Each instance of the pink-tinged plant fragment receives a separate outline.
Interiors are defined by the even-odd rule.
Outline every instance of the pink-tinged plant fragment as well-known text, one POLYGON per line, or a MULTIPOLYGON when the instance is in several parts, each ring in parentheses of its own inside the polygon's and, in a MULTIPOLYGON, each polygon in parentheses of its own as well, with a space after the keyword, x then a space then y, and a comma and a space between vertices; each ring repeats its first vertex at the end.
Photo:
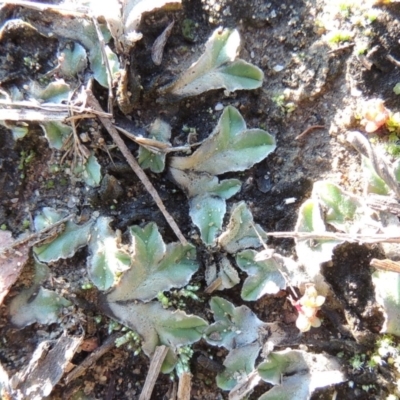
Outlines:
POLYGON ((302 332, 306 332, 310 330, 311 326, 316 328, 321 325, 321 321, 316 315, 325 301, 325 297, 318 294, 313 284, 307 284, 304 295, 300 299, 296 301, 289 297, 289 299, 294 307, 295 307, 299 314, 296 323, 297 328, 302 332))
POLYGON ((371 133, 377 130, 387 122, 390 117, 390 112, 384 105, 384 101, 380 99, 370 99, 363 105, 361 113, 362 117, 361 124, 365 126, 366 133, 371 133))

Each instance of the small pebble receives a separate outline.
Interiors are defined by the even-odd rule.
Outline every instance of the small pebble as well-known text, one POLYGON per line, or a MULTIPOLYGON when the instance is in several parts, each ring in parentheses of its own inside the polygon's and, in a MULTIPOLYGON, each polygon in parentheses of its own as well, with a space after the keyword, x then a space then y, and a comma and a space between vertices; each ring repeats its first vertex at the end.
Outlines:
POLYGON ((220 103, 220 102, 216 104, 214 108, 215 111, 219 111, 223 110, 224 107, 222 103, 220 103))
POLYGON ((275 72, 279 72, 283 70, 285 68, 283 67, 285 66, 281 65, 278 64, 274 66, 273 69, 275 72))

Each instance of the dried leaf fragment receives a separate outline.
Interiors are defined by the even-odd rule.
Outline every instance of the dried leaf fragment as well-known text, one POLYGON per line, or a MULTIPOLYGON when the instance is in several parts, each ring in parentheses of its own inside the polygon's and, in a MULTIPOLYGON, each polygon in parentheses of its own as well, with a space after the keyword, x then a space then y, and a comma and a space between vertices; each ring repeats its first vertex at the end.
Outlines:
POLYGON ((152 52, 151 56, 153 61, 155 65, 160 65, 162 61, 164 48, 169 37, 172 31, 175 21, 172 21, 155 41, 152 47, 152 52))
POLYGON ((28 259, 29 243, 22 244, 17 250, 8 253, 4 255, 2 254, 2 249, 6 248, 12 245, 14 241, 13 241, 11 232, 7 231, 0 231, 0 303, 1 305, 10 288, 17 280, 21 271, 28 259))

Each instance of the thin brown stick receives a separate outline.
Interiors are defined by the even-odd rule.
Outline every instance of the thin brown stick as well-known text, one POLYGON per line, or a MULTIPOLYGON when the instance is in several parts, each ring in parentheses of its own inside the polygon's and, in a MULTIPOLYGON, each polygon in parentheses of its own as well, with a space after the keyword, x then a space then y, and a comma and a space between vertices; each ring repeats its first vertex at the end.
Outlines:
POLYGON ((122 133, 128 138, 138 144, 148 149, 153 152, 160 153, 166 153, 183 151, 187 151, 191 150, 191 147, 196 146, 202 143, 196 143, 189 145, 181 146, 177 147, 173 147, 168 143, 158 141, 158 140, 141 137, 134 134, 118 126, 114 125, 115 128, 122 133))
MULTIPOLYGON (((99 118, 102 123, 111 136, 132 169, 136 174, 152 197, 163 214, 169 225, 184 246, 188 243, 175 221, 166 209, 159 195, 145 173, 131 153, 110 120, 99 116, 99 118)), ((90 106, 97 110, 102 111, 102 108, 90 90, 86 90, 87 100, 90 106)))
POLYGON ((295 137, 296 140, 298 140, 302 139, 309 133, 313 130, 318 129, 323 129, 326 127, 323 125, 313 125, 304 130, 302 133, 295 137))
POLYGON ((65 378, 65 383, 68 384, 79 377, 84 374, 85 371, 89 368, 101 357, 115 346, 115 340, 121 336, 121 333, 115 333, 107 338, 103 344, 92 352, 88 357, 86 357, 82 363, 74 368, 65 378))
POLYGON ((156 381, 160 372, 162 364, 168 352, 168 347, 164 345, 156 347, 154 354, 150 364, 149 371, 147 375, 146 380, 139 398, 139 400, 150 400, 153 389, 156 381))
POLYGON ((341 51, 346 50, 355 46, 355 43, 351 43, 344 45, 337 48, 329 51, 327 54, 333 54, 341 51))
POLYGON ((204 292, 208 294, 210 294, 216 290, 220 287, 222 283, 222 279, 221 277, 217 277, 210 285, 208 285, 204 292))
POLYGON ((190 400, 191 390, 191 380, 192 376, 189 372, 184 372, 179 378, 179 383, 177 396, 177 400, 190 400))
POLYGON ((389 54, 389 55, 386 56, 387 59, 398 67, 400 67, 400 61, 399 61, 393 57, 393 56, 389 54))
POLYGON ((31 101, 11 102, 6 100, 0 99, 0 106, 4 106, 6 108, 0 108, 0 120, 31 121, 59 121, 68 120, 70 110, 77 113, 79 118, 86 118, 93 117, 93 115, 99 115, 106 118, 112 118, 112 115, 103 111, 101 112, 87 108, 53 103, 47 103, 42 105, 31 101))
POLYGON ((254 388, 259 382, 261 378, 257 370, 256 370, 247 375, 246 380, 242 380, 230 391, 229 395, 229 399, 232 400, 240 400, 247 396, 254 388))
POLYGON ((399 273, 400 271, 400 262, 396 262, 389 259, 380 260, 378 259, 373 259, 370 261, 370 265, 375 268, 383 270, 395 272, 399 273))
POLYGON ((292 238, 302 240, 316 239, 317 240, 333 240, 353 242, 362 243, 379 243, 383 242, 392 243, 400 243, 400 234, 395 235, 383 234, 349 234, 337 232, 297 232, 294 231, 290 232, 267 232, 266 234, 270 236, 282 238, 292 238))

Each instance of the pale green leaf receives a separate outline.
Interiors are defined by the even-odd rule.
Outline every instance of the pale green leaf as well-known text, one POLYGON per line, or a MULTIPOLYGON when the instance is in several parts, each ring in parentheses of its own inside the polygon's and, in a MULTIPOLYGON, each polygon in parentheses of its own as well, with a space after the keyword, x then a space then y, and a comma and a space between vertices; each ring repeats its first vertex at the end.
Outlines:
POLYGON ((182 0, 124 0, 123 15, 123 20, 124 30, 126 34, 124 40, 128 50, 134 45, 134 43, 142 38, 142 34, 138 31, 142 18, 142 14, 153 12, 161 8, 165 8, 166 11, 177 10, 182 7, 182 0))
POLYGON ((373 167, 368 157, 362 156, 362 169, 364 177, 364 183, 366 188, 365 193, 373 193, 383 195, 389 195, 390 189, 384 181, 378 175, 373 167))
POLYGON ((22 139, 24 137, 28 134, 29 130, 29 125, 26 123, 22 121, 14 122, 16 121, 0 121, 0 124, 7 128, 11 130, 13 137, 14 140, 22 139))
POLYGON ((220 235, 217 240, 220 246, 221 246, 229 253, 235 253, 243 249, 251 247, 257 248, 262 245, 259 238, 259 234, 262 238, 266 239, 266 235, 260 226, 254 223, 252 215, 245 202, 240 202, 233 206, 229 222, 226 231, 220 235))
POLYGON ((276 386, 259 398, 265 400, 305 400, 309 399, 316 388, 328 386, 342 382, 346 379, 345 375, 341 372, 341 366, 335 357, 319 354, 307 353, 307 351, 286 349, 286 350, 270 353, 264 362, 258 365, 257 370, 261 378, 265 381, 276 386))
POLYGON ((122 324, 136 331, 143 339, 142 348, 146 355, 151 356, 158 345, 164 345, 168 346, 172 349, 182 346, 194 343, 201 339, 203 332, 207 326, 207 322, 198 316, 188 315, 184 312, 179 310, 174 312, 163 308, 159 302, 139 303, 121 303, 109 302, 109 296, 107 296, 107 303, 104 304, 104 312, 122 324))
MULTIPOLYGON (((296 239, 296 252, 300 262, 307 267, 307 271, 313 276, 319 273, 321 264, 331 260, 334 248, 343 242, 334 240, 306 239, 296 239)), ((321 214, 322 214, 317 200, 309 199, 301 205, 298 215, 298 218, 295 229, 296 232, 316 233, 322 233, 326 232, 325 224, 321 214)))
POLYGON ((40 125, 44 132, 45 136, 49 143, 50 147, 61 151, 63 145, 65 141, 69 136, 72 132, 72 128, 69 126, 60 122, 52 121, 49 122, 45 122, 40 125))
POLYGON ((40 287, 39 289, 35 284, 32 288, 22 290, 17 296, 15 296, 12 300, 9 306, 9 313, 12 323, 20 328, 36 323, 45 324, 56 323, 60 312, 64 307, 71 305, 71 303, 53 291, 40 287))
POLYGON ((242 298, 247 301, 254 301, 266 294, 276 294, 282 289, 286 289, 286 282, 282 272, 286 272, 286 270, 282 264, 275 258, 273 256, 263 261, 254 261, 257 254, 254 250, 244 250, 236 255, 236 261, 240 269, 244 271, 249 275, 244 282, 241 293, 242 298))
POLYGON ((395 178, 399 184, 400 182, 400 159, 397 159, 393 164, 393 171, 395 178))
MULTIPOLYGON (((153 152, 146 147, 140 146, 139 149, 139 155, 138 159, 139 163, 143 169, 147 168, 156 173, 159 173, 163 171, 165 167, 165 162, 166 154, 161 152, 153 152)), ((162 143, 166 143, 170 144, 169 140, 171 136, 171 128, 169 124, 158 118, 152 123, 149 132, 149 138, 156 140, 162 143)))
MULTIPOLYGON (((90 65, 93 72, 94 77, 101 86, 108 88, 107 71, 106 66, 103 60, 102 53, 99 44, 97 44, 90 49, 89 56, 90 65)), ((106 55, 110 66, 112 77, 111 75, 111 79, 113 79, 115 73, 119 71, 120 65, 117 55, 113 53, 109 46, 105 46, 106 55)))
POLYGON ((221 230, 224 216, 226 211, 225 199, 218 197, 214 197, 207 194, 197 196, 190 200, 189 204, 190 210, 190 216, 193 222, 200 230, 202 241, 207 245, 212 245, 216 239, 217 233, 221 230))
POLYGON ((60 103, 63 101, 67 101, 70 95, 70 91, 71 89, 69 85, 62 80, 57 80, 57 81, 49 83, 46 87, 38 93, 38 98, 46 102, 51 103, 60 103))
POLYGON ((67 213, 64 211, 59 211, 54 209, 50 207, 44 207, 41 211, 34 219, 34 226, 36 231, 39 231, 48 227, 59 221, 67 216, 67 213))
POLYGON ((310 379, 310 374, 305 372, 305 373, 292 376, 288 376, 282 377, 281 381, 281 385, 274 386, 273 388, 257 399, 260 400, 310 400, 310 391, 309 387, 310 379))
POLYGON ((339 186, 327 181, 319 181, 314 183, 312 198, 318 198, 322 206, 325 210, 325 221, 337 229, 348 233, 355 221, 361 219, 362 209, 362 205, 356 197, 342 190, 339 186))
POLYGON ((89 235, 94 221, 90 221, 82 225, 78 225, 71 221, 68 221, 65 225, 65 231, 51 242, 38 247, 34 247, 34 252, 39 261, 47 263, 56 261, 60 259, 65 259, 73 256, 78 249, 86 245, 89 239, 89 235))
POLYGON ((217 126, 214 131, 191 156, 185 157, 171 157, 171 167, 183 170, 189 169, 194 171, 205 172, 215 175, 233 171, 242 171, 265 159, 276 147, 275 139, 266 131, 259 129, 246 129, 245 121, 237 109, 231 106, 229 106, 224 109, 217 126))
POLYGON ((86 68, 87 64, 87 55, 86 51, 83 46, 78 43, 73 43, 72 48, 64 48, 59 56, 59 61, 60 69, 63 75, 67 77, 74 77, 86 68))
POLYGON ((173 287, 182 287, 188 284, 192 275, 196 272, 199 267, 196 260, 196 250, 191 244, 183 245, 179 243, 173 243, 165 245, 155 223, 148 223, 143 229, 137 226, 131 227, 130 230, 132 237, 132 253, 134 254, 131 269, 124 273, 115 289, 109 294, 108 301, 124 301, 137 299, 144 301, 148 301, 156 297, 159 292, 167 291, 173 287))
POLYGON ((226 199, 228 199, 237 193, 241 187, 240 181, 236 179, 227 179, 220 182, 217 177, 204 172, 197 172, 189 170, 185 171, 178 169, 170 168, 170 173, 175 181, 187 194, 189 198, 204 194, 206 193, 226 199))
POLYGON ((221 279, 221 284, 218 290, 227 289, 231 288, 238 284, 240 282, 240 278, 238 273, 237 271, 231 264, 227 257, 223 257, 220 262, 220 270, 218 275, 221 279))
POLYGON ((222 346, 228 349, 232 349, 244 346, 254 342, 258 337, 258 330, 265 324, 246 306, 235 307, 231 302, 219 297, 213 297, 210 302, 210 306, 214 314, 215 322, 206 329, 205 338, 208 343, 218 346, 222 346))
POLYGON ((381 333, 386 333, 400 336, 400 274, 396 272, 381 270, 377 270, 372 276, 373 282, 375 286, 375 291, 377 302, 382 306, 384 313, 385 321, 381 331, 381 333))
POLYGON ((138 161, 140 165, 143 169, 149 169, 155 173, 160 173, 165 169, 165 165, 166 153, 155 153, 142 146, 139 146, 138 161))
POLYGON ((223 390, 230 390, 237 385, 239 381, 246 379, 249 374, 254 370, 254 366, 260 350, 260 345, 257 343, 252 344, 237 348, 230 351, 224 362, 225 370, 217 375, 216 380, 218 387, 223 390))
POLYGON ((130 255, 120 249, 118 245, 119 239, 112 230, 109 225, 111 218, 103 217, 99 217, 93 227, 89 244, 89 251, 91 254, 87 261, 89 277, 99 290, 106 291, 114 285, 117 275, 129 268, 131 261, 130 255))
POLYGON ((84 168, 82 172, 82 177, 85 183, 90 186, 94 187, 99 185, 101 180, 101 166, 97 160, 93 153, 89 156, 89 157, 84 165, 84 168))
POLYGON ((255 89, 261 87, 264 76, 263 72, 257 67, 242 60, 235 60, 240 42, 239 34, 237 30, 221 29, 220 28, 215 31, 206 44, 205 50, 204 54, 171 84, 160 89, 161 93, 171 96, 177 99, 198 95, 209 90, 224 88, 230 91, 255 89))

